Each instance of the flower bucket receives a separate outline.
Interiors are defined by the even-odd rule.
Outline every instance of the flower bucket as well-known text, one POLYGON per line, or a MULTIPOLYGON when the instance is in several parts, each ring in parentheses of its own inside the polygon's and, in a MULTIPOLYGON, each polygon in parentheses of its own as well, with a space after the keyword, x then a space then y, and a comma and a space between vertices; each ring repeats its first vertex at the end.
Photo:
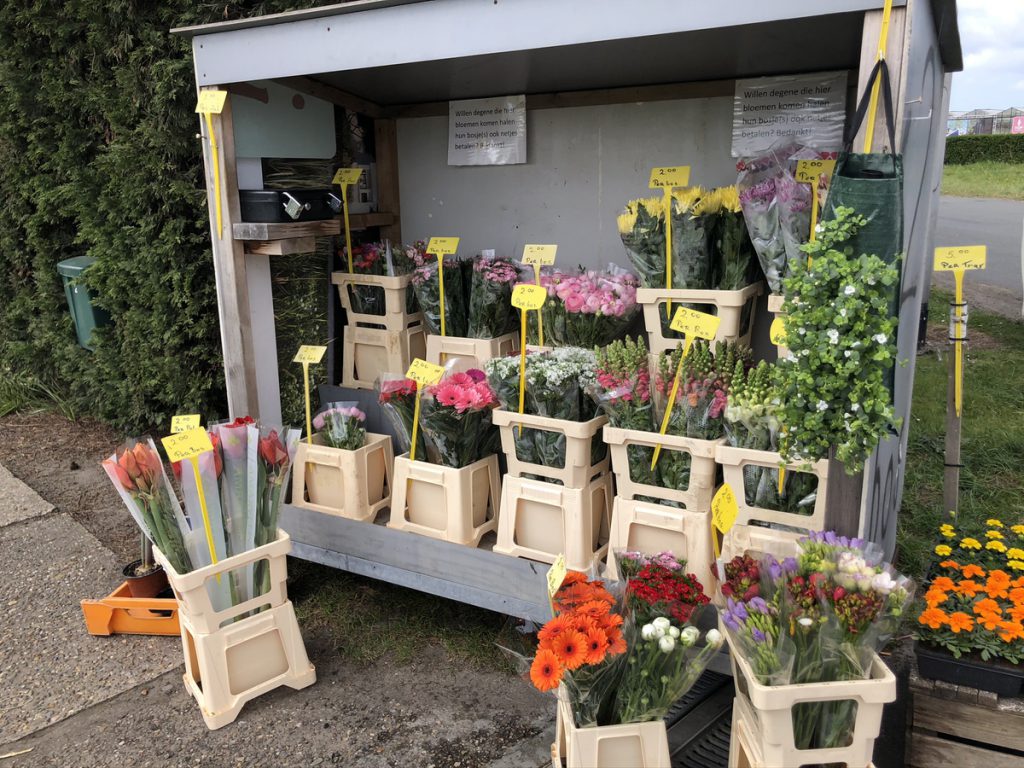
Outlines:
POLYGON ((649 337, 649 349, 654 354, 675 349, 684 339, 665 335, 671 318, 666 318, 666 303, 671 302, 673 308, 680 305, 703 305, 701 309, 722 318, 714 341, 739 341, 749 346, 752 334, 757 297, 763 292, 763 283, 756 283, 734 291, 641 288, 637 290, 637 302, 643 306, 645 324, 649 337))
POLYGON ((584 571, 607 553, 612 501, 612 481, 610 475, 603 475, 593 480, 584 488, 578 489, 551 483, 506 475, 504 480, 497 538, 493 551, 512 556, 553 563, 559 554, 564 554, 567 568, 584 571))
POLYGON ((581 489, 587 487, 592 480, 608 471, 609 463, 607 453, 595 462, 594 442, 597 435, 608 420, 604 415, 585 422, 579 422, 527 414, 519 414, 499 407, 492 412, 492 423, 499 427, 502 447, 508 461, 508 475, 517 478, 531 476, 558 482, 569 488, 581 489), (564 445, 564 462, 558 467, 519 460, 515 443, 519 432, 519 425, 523 426, 525 435, 531 430, 562 436, 558 440, 560 446, 564 445))
POLYGON ((428 333, 426 343, 426 361, 435 364, 452 364, 452 373, 472 369, 482 369, 484 362, 493 358, 508 356, 519 350, 519 339, 517 334, 511 333, 492 339, 484 339, 441 336, 428 333))
POLYGON ((735 557, 755 553, 769 554, 781 561, 788 557, 796 557, 799 553, 798 542, 805 534, 757 526, 737 524, 732 526, 723 538, 721 549, 722 562, 727 563, 735 557))
POLYGON ((567 702, 559 701, 557 713, 556 740, 552 747, 553 764, 556 759, 560 766, 563 759, 566 768, 671 768, 666 726, 664 720, 618 725, 579 728, 575 726, 570 706, 567 702))
POLYGON ((347 324, 350 326, 400 331, 423 324, 423 312, 408 312, 408 299, 411 283, 411 275, 387 276, 342 272, 333 272, 332 283, 338 286, 339 297, 347 316, 347 324), (382 293, 384 313, 379 315, 358 312, 351 293, 362 288, 366 290, 376 290, 382 293))
POLYGON ((498 495, 501 487, 497 456, 492 455, 462 468, 452 468, 421 461, 411 461, 406 454, 395 458, 394 486, 389 527, 476 548, 484 535, 497 527, 498 495))
POLYGON ((418 324, 403 330, 393 330, 348 326, 344 330, 344 348, 342 364, 342 387, 359 389, 374 389, 376 380, 381 374, 391 372, 405 372, 414 358, 423 358, 426 353, 426 337, 425 326, 418 324))
POLYGON ((324 445, 320 434, 314 435, 312 444, 301 442, 297 445, 292 478, 292 505, 303 508, 362 521, 373 521, 381 510, 390 505, 394 456, 390 436, 371 433, 366 433, 364 445, 357 450, 345 450, 324 445))

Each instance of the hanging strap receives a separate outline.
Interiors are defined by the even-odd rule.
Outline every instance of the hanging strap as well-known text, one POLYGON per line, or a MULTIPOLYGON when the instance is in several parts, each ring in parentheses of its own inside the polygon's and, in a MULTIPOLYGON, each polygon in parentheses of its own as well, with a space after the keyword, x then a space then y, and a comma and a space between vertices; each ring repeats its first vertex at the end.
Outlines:
POLYGON ((848 153, 852 151, 853 143, 862 125, 867 113, 874 81, 877 77, 881 77, 881 88, 883 105, 890 142, 890 154, 895 155, 896 148, 894 114, 892 104, 891 84, 887 65, 884 58, 877 61, 868 78, 864 92, 859 103, 849 130, 845 138, 845 149, 848 153))

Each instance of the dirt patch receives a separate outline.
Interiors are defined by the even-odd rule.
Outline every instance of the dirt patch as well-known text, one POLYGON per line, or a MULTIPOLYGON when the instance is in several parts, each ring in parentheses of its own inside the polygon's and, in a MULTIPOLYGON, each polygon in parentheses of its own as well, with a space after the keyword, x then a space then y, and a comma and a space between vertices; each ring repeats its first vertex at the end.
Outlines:
MULTIPOLYGON (((945 351, 951 349, 949 342, 949 326, 930 323, 927 328, 925 343, 922 352, 927 353, 945 351)), ((966 348, 968 352, 972 350, 986 350, 1003 348, 1003 344, 992 336, 974 328, 968 327, 968 339, 966 348)))
POLYGON ((112 428, 91 419, 68 420, 56 412, 13 413, 0 419, 0 462, 59 511, 70 515, 124 562, 136 559, 139 546, 139 531, 101 467, 100 462, 112 452, 123 438, 112 428))

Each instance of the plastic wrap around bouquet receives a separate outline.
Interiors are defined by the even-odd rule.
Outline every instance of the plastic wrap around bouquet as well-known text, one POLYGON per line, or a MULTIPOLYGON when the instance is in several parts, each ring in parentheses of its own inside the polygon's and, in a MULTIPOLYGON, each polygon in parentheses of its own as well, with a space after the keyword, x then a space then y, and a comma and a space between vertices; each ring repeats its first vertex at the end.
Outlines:
MULTIPOLYGON (((416 266, 407 249, 401 246, 392 247, 389 241, 381 243, 367 243, 354 247, 352 263, 354 274, 388 277, 396 277, 411 274, 416 266)), ((386 314, 387 306, 384 287, 377 285, 364 285, 354 284, 347 287, 354 312, 362 314, 382 316, 386 314)), ((416 297, 411 285, 406 288, 406 302, 405 311, 410 314, 418 311, 416 297)))
MULTIPOLYGON (((152 439, 130 440, 102 464, 136 523, 179 575, 264 545, 276 540, 278 516, 300 433, 296 430, 267 427, 247 417, 211 426, 209 433, 213 449, 198 455, 199 483, 190 461, 172 464, 185 504, 185 512, 181 509, 152 439), (206 531, 199 489, 201 484, 209 527, 206 531)), ((265 593, 270 587, 267 562, 258 562, 225 578, 207 582, 214 610, 223 610, 265 593)))
MULTIPOLYGON (((548 290, 548 299, 541 310, 542 314, 545 344, 549 346, 573 346, 589 348, 605 344, 622 335, 638 315, 639 308, 636 302, 637 279, 634 275, 612 264, 605 272, 580 269, 575 272, 543 270, 540 283, 548 290)), ((538 340, 534 331, 532 338, 535 344, 538 340)))

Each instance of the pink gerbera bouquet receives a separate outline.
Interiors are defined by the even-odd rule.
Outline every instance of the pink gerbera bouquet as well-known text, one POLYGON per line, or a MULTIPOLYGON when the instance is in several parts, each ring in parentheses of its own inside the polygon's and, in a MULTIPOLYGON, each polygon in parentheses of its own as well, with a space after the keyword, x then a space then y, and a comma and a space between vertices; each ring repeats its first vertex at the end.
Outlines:
POLYGON ((636 301, 637 278, 631 273, 615 268, 602 272, 581 269, 575 273, 553 271, 542 275, 541 284, 547 289, 549 297, 542 310, 545 339, 546 343, 558 346, 575 346, 590 348, 603 345, 622 335, 639 310, 636 301))
POLYGON ((499 403, 483 372, 474 369, 448 375, 437 384, 425 390, 421 403, 420 426, 427 440, 427 455, 432 463, 458 468, 466 467, 497 450, 496 431, 490 422, 490 411, 499 403))

